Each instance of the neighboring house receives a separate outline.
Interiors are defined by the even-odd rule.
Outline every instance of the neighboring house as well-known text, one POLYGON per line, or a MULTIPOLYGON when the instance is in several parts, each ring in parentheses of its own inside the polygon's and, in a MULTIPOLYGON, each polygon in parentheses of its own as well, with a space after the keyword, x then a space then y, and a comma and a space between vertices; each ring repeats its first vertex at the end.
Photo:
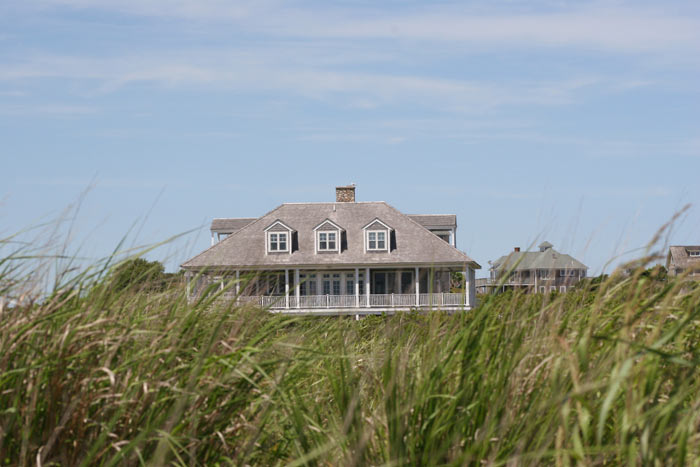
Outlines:
POLYGON ((669 275, 676 276, 685 274, 689 277, 696 279, 700 279, 700 246, 671 246, 667 257, 666 268, 669 275))
POLYGON ((398 309, 437 307, 445 309, 469 309, 475 305, 474 271, 481 266, 455 247, 456 215, 406 215, 384 202, 355 202, 355 186, 336 187, 336 202, 320 203, 285 203, 259 218, 215 219, 212 223, 212 247, 182 264, 188 279, 190 297, 196 296, 213 283, 220 283, 223 288, 228 281, 234 280, 226 295, 240 301, 251 302, 285 312, 298 312, 363 314, 389 312, 398 309), (450 279, 453 272, 462 272, 465 279, 463 291, 455 294, 450 288, 450 279))
POLYGON ((484 291, 496 289, 504 290, 509 289, 521 289, 526 291, 543 293, 552 291, 565 292, 585 277, 588 269, 584 264, 569 255, 556 251, 551 243, 545 241, 539 245, 539 251, 533 252, 523 252, 517 247, 509 254, 498 259, 491 263, 489 280, 485 283, 479 284, 484 291))

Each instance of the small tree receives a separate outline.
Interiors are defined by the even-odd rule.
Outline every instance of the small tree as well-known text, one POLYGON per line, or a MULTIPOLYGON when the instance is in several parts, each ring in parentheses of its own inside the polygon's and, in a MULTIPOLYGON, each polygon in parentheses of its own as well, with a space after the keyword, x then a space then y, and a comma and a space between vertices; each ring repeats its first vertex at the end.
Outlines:
POLYGON ((118 266, 111 275, 111 286, 117 290, 123 290, 132 287, 150 291, 161 291, 165 289, 169 275, 165 274, 163 264, 157 261, 148 261, 142 258, 135 258, 126 261, 118 266))

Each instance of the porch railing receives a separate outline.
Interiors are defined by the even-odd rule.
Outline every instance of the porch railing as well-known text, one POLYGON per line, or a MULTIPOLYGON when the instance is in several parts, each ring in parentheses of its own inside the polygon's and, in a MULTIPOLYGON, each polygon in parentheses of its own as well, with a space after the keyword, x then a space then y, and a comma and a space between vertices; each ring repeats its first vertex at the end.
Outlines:
POLYGON ((249 303, 266 308, 275 309, 332 309, 355 308, 402 308, 425 307, 458 307, 467 305, 466 295, 462 293, 434 293, 430 294, 419 294, 417 299, 416 294, 369 294, 369 306, 367 306, 367 295, 363 294, 358 297, 354 295, 324 295, 302 296, 298 298, 294 295, 287 297, 283 295, 269 296, 241 296, 237 297, 227 294, 224 298, 235 299, 240 304, 249 303))

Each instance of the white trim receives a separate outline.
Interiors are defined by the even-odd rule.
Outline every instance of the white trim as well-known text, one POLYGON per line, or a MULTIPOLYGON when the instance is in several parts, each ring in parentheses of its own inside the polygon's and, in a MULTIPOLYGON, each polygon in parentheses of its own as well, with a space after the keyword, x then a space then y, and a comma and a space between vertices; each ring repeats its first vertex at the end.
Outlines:
MULTIPOLYGON (((340 246, 341 232, 337 230, 322 230, 315 233, 316 237, 315 241, 316 249, 316 253, 323 252, 340 252, 340 246), (321 249, 320 247, 321 241, 320 236, 323 234, 327 235, 331 234, 335 235, 335 248, 331 248, 321 249)), ((327 236, 326 244, 328 245, 330 241, 327 236)))
POLYGON ((266 232, 266 253, 291 253, 291 232, 275 231, 277 232, 266 232), (276 241, 278 248, 274 250, 271 248, 272 244, 272 235, 277 235, 279 236, 276 241), (284 235, 286 240, 285 241, 286 248, 284 249, 279 248, 279 244, 282 243, 281 235, 284 235))
POLYGON ((363 227, 363 230, 367 229, 370 226, 376 222, 378 222, 383 225, 386 229, 391 230, 393 230, 394 229, 382 221, 378 218, 376 218, 374 219, 363 227))
POLYGON ((344 229, 334 222, 327 218, 322 222, 320 223, 312 230, 315 231, 317 230, 326 223, 330 223, 334 228, 341 231, 345 231, 345 229, 344 229))
POLYGON ((366 242, 366 252, 384 251, 388 251, 390 242, 390 232, 387 230, 368 230, 365 232, 366 242), (375 248, 370 248, 370 234, 376 234, 375 244, 375 248), (379 248, 378 246, 380 241, 379 237, 379 233, 384 234, 384 248, 379 248))
POLYGON ((280 220, 276 220, 270 225, 266 228, 265 227, 264 232, 267 232, 272 228, 277 225, 280 225, 290 232, 294 232, 295 230, 284 223, 280 220))

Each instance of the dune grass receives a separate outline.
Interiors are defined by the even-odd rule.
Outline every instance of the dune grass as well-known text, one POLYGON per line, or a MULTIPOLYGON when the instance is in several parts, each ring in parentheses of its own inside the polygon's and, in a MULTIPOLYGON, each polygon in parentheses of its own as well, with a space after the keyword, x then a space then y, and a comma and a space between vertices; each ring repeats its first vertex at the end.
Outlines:
MULTIPOLYGON (((153 294, 138 288, 114 289, 100 266, 93 275, 73 277, 69 286, 38 303, 26 301, 0 312, 0 461, 4 465, 366 465, 372 465, 700 464, 700 348, 700 289, 678 279, 656 280, 643 274, 612 278, 564 295, 526 295, 509 293, 484 298, 478 308, 466 313, 407 313, 362 319, 283 316, 220 302, 215 292, 195 303, 186 302, 184 285, 153 294)), ((0 282, 6 296, 21 285, 16 256, 0 262, 0 282)))

